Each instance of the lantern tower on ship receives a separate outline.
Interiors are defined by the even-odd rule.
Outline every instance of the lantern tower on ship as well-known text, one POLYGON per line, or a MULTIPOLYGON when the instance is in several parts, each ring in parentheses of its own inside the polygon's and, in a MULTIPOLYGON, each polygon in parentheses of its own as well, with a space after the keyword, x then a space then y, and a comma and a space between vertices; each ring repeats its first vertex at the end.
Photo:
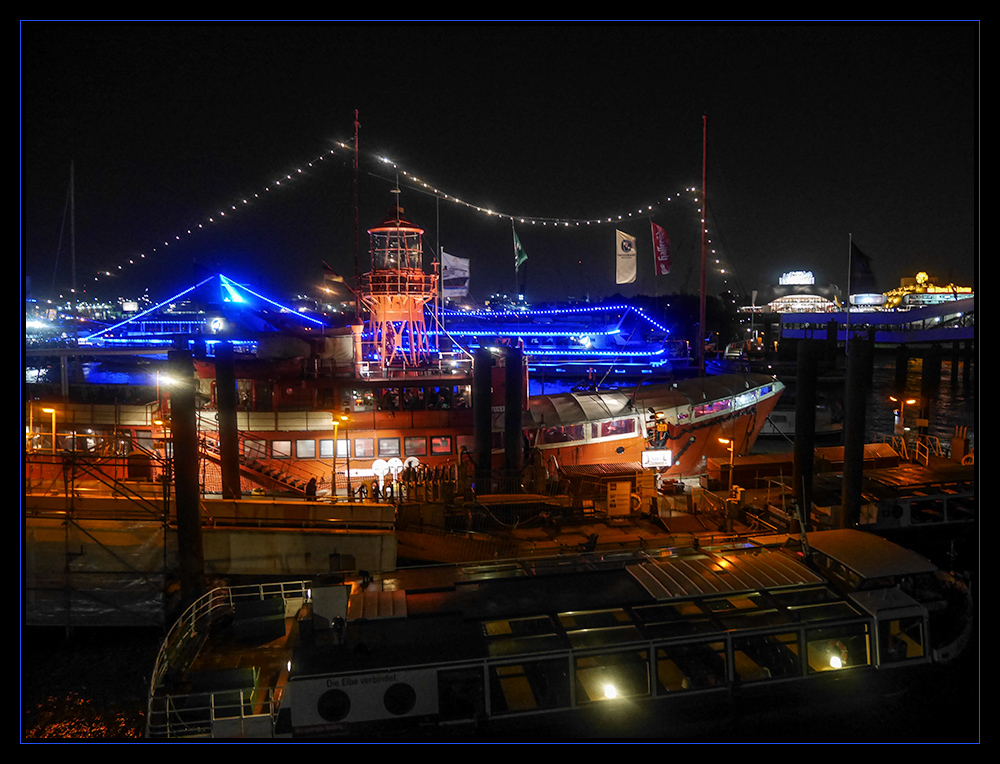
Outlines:
POLYGON ((361 277, 361 299, 368 311, 368 332, 379 360, 383 367, 392 365, 417 366, 431 362, 433 352, 425 320, 426 306, 431 305, 436 315, 438 274, 425 274, 422 264, 422 240, 423 230, 405 218, 403 209, 397 203, 383 223, 369 230, 372 270, 361 277))

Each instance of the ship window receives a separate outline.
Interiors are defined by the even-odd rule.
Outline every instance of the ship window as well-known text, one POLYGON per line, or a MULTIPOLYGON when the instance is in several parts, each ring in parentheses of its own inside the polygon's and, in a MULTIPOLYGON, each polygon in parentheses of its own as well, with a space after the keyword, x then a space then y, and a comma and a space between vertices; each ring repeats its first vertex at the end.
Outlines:
POLYGON ((448 455, 452 454, 452 436, 433 436, 431 439, 431 455, 448 455))
POLYGON ((732 399, 726 399, 715 401, 695 407, 694 412, 695 418, 724 411, 729 410, 732 404, 732 399))
POLYGON ((316 459, 316 441, 311 439, 301 439, 296 441, 296 454, 299 459, 316 459))
POLYGON ((906 617, 879 623, 879 648, 880 662, 885 663, 924 658, 925 652, 923 620, 921 616, 906 617))
POLYGON ((570 707, 570 689, 567 659, 547 659, 500 666, 494 665, 490 669, 491 712, 497 714, 517 713, 570 707))
POLYGON ((940 523, 944 521, 945 517, 944 511, 945 507, 943 498, 917 500, 911 503, 911 520, 913 524, 934 523, 940 523))
POLYGON ((656 674, 658 692, 671 692, 708 689, 725 686, 727 679, 725 643, 721 642, 691 643, 658 648, 656 674))
POLYGON ((292 445, 290 440, 275 440, 271 442, 271 454, 273 458, 290 458, 292 445))
POLYGON ((633 434, 635 431, 635 420, 629 417, 620 419, 608 420, 601 422, 592 424, 591 438, 598 438, 620 436, 633 434))
POLYGON ((396 457, 400 456, 400 445, 399 438, 379 438, 378 443, 379 457, 396 457))
POLYGON ((474 667, 438 671, 438 708, 440 717, 444 720, 471 719, 484 710, 485 704, 485 693, 482 667, 474 667))
POLYGON ((976 515, 977 505, 976 499, 971 496, 950 497, 947 504, 947 519, 953 522, 974 520, 976 515))
POLYGON ((833 671, 869 664, 870 658, 867 625, 863 623, 807 631, 806 638, 808 664, 810 673, 833 671))
POLYGON ((375 458, 374 439, 372 438, 358 438, 354 440, 355 454, 355 458, 375 458))
POLYGON ((543 443, 552 444, 585 440, 584 424, 578 424, 559 427, 551 427, 544 430, 543 443))
POLYGON ((333 459, 335 454, 334 448, 335 449, 334 441, 331 439, 320 439, 319 444, 319 455, 321 459, 333 459))
POLYGON ((630 623, 630 619, 625 610, 619 608, 611 610, 591 611, 576 611, 560 613, 558 617, 560 622, 565 629, 569 630, 618 626, 630 623))
POLYGON ((733 658, 735 674, 741 682, 752 682, 795 677, 801 675, 798 638, 796 633, 780 633, 733 639, 733 658))
POLYGON ((346 438, 342 439, 338 439, 336 443, 336 456, 339 458, 345 458, 349 456, 350 446, 350 440, 346 438))
POLYGON ((633 697, 648 695, 650 691, 648 651, 644 650, 630 651, 590 655, 577 658, 575 664, 576 698, 578 703, 583 703, 612 700, 616 698, 633 697))
POLYGON ((321 695, 317 703, 317 711, 321 718, 328 722, 337 722, 343 720, 350 713, 351 705, 351 700, 347 693, 339 689, 330 689, 321 695))
POLYGON ((408 437, 404 438, 404 454, 407 456, 427 456, 427 439, 422 436, 419 437, 408 437))
POLYGON ((255 458, 264 458, 267 454, 267 442, 263 440, 256 440, 248 439, 243 441, 243 446, 244 456, 255 458))
POLYGON ((385 692, 383 696, 383 704, 387 711, 396 716, 401 716, 410 713, 415 707, 417 698, 414 688, 409 684, 401 682, 397 682, 389 687, 385 692))

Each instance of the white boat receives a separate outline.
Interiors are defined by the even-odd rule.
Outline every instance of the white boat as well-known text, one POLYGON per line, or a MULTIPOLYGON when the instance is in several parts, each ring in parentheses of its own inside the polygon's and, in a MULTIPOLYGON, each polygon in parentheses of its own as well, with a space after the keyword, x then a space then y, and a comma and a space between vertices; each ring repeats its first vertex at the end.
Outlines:
POLYGON ((968 593, 923 558, 873 535, 847 530, 812 534, 807 547, 794 548, 787 536, 681 548, 428 568, 350 580, 214 590, 192 606, 169 634, 158 657, 149 694, 147 737, 152 739, 242 737, 281 738, 441 735, 485 732, 555 735, 562 724, 585 724, 575 734, 626 735, 654 718, 658 735, 670 736, 690 709, 710 709, 738 697, 754 705, 844 689, 851 704, 875 696, 870 687, 903 679, 920 668, 955 659, 971 633, 968 593))

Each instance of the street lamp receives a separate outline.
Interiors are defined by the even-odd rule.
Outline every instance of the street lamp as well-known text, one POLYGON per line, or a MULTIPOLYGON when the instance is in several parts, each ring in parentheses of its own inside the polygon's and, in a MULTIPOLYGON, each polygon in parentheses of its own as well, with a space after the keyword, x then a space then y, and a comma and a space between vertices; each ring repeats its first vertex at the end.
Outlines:
POLYGON ((905 430, 905 405, 914 405, 919 401, 913 398, 904 400, 898 399, 893 396, 888 396, 891 401, 900 405, 898 418, 896 422, 896 434, 902 434, 905 430))
POLYGON ((729 474, 729 491, 731 497, 733 488, 733 474, 735 450, 735 442, 733 439, 723 438, 718 438, 719 442, 724 445, 728 445, 728 450, 730 455, 729 474))
POLYGON ((351 452, 349 434, 349 417, 345 414, 340 414, 339 417, 345 428, 346 462, 347 491, 348 501, 353 502, 354 499, 351 481, 350 450, 351 452))

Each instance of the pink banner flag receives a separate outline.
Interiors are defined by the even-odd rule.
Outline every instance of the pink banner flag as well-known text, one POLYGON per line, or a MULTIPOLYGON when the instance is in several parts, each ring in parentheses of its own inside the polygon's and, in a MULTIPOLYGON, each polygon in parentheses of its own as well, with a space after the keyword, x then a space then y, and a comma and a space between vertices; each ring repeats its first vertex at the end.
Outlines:
POLYGON ((654 256, 654 266, 656 275, 667 275, 670 271, 671 266, 670 257, 670 241, 664 228, 651 221, 654 256))

